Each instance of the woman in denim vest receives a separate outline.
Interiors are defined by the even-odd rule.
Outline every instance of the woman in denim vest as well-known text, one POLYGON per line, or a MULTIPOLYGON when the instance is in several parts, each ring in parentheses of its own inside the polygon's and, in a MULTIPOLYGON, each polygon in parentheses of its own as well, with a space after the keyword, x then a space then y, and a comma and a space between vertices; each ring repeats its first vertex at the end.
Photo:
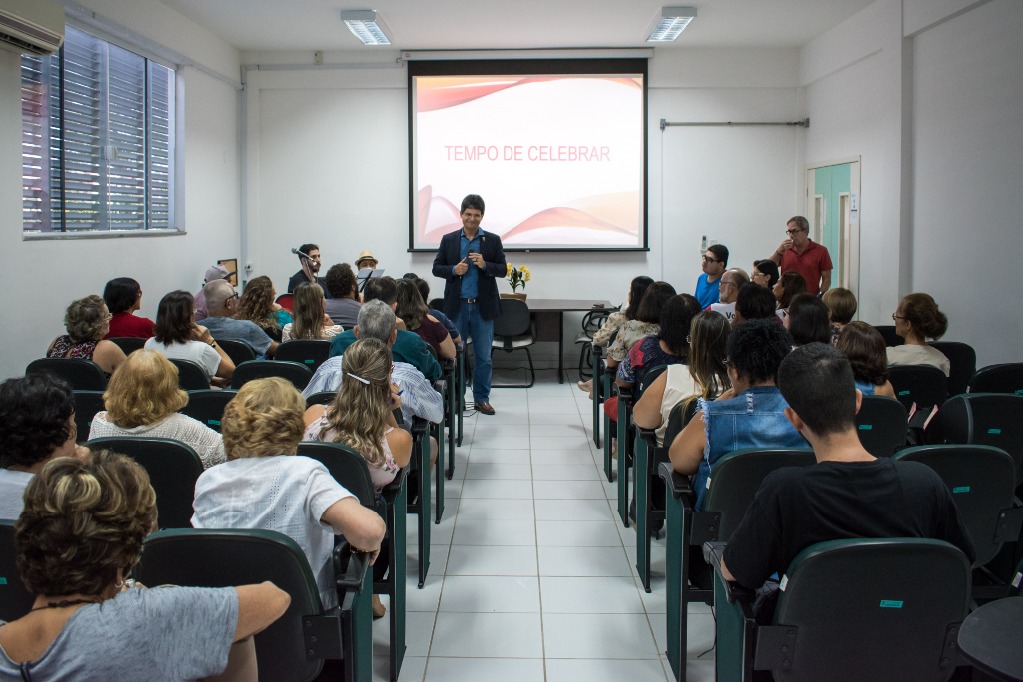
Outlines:
POLYGON ((778 367, 792 348, 792 340, 788 333, 772 320, 751 320, 740 325, 730 334, 727 343, 727 368, 733 387, 714 401, 700 400, 698 413, 672 443, 669 454, 674 469, 682 474, 695 475, 694 486, 697 496, 696 509, 702 509, 703 499, 713 465, 722 457, 732 451, 749 448, 804 448, 807 444, 785 416, 784 411, 788 406, 775 384, 778 367))

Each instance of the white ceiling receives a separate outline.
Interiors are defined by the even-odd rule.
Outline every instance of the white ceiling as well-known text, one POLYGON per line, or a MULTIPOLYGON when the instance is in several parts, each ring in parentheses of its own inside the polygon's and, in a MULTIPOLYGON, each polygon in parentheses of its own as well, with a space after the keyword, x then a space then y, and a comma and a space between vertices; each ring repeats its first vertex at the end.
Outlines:
POLYGON ((663 0, 472 0, 194 0, 160 0, 166 5, 202 25, 240 50, 262 51, 376 49, 363 47, 340 20, 340 9, 377 9, 389 29, 393 49, 617 48, 648 47, 645 34, 662 6, 695 5, 699 15, 671 47, 799 47, 869 5, 875 0, 702 0, 695 2, 663 0))

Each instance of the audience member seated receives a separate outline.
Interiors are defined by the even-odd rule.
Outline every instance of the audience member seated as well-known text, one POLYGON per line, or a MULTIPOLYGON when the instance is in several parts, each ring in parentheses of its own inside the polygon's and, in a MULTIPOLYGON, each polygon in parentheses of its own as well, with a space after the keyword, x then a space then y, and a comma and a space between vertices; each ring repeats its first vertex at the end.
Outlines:
POLYGON ((64 321, 67 333, 54 339, 47 350, 46 357, 53 358, 85 359, 93 361, 109 376, 125 359, 125 354, 116 344, 103 338, 108 334, 111 316, 102 298, 97 295, 90 295, 73 302, 67 309, 64 321))
POLYGON ((108 281, 104 289, 103 298, 112 317, 109 323, 109 330, 105 338, 122 337, 148 338, 153 335, 154 322, 150 319, 134 315, 141 307, 141 300, 142 292, 139 283, 135 280, 126 276, 108 281))
POLYGON ((777 301, 777 315, 783 322, 788 314, 788 309, 793 298, 798 295, 806 293, 807 287, 805 278, 800 274, 794 271, 787 271, 781 275, 778 282, 773 288, 773 292, 777 301))
MULTIPOLYGON (((456 325, 441 311, 430 307, 427 312, 442 323, 456 346, 462 347, 462 341, 456 325)), ((429 305, 430 297, 430 287, 428 282, 414 273, 405 273, 404 278, 414 283, 421 296, 423 301, 429 305)))
POLYGON ((225 679, 255 679, 255 651, 251 637, 282 616, 290 603, 289 595, 269 582, 238 587, 145 589, 128 579, 139 560, 145 538, 156 526, 156 497, 144 469, 126 456, 100 451, 85 461, 64 457, 53 460, 30 482, 25 495, 25 509, 15 525, 16 558, 24 584, 37 598, 28 614, 0 628, 0 678, 7 680, 191 680, 225 674, 225 679))
POLYGON ((145 343, 144 349, 157 351, 170 359, 186 360, 195 362, 204 368, 213 381, 222 386, 227 385, 234 372, 235 365, 227 354, 216 342, 207 328, 196 324, 194 320, 193 296, 186 291, 178 290, 166 294, 161 300, 158 307, 154 336, 145 343))
POLYGON ((772 319, 780 321, 776 314, 777 301, 771 289, 752 284, 741 287, 736 299, 735 313, 732 322, 732 328, 736 327, 743 322, 758 319, 772 319))
POLYGON ((208 314, 205 298, 205 285, 212 281, 219 280, 228 280, 234 273, 229 271, 222 265, 216 264, 206 270, 203 288, 194 296, 195 306, 195 320, 198 322, 204 320, 208 314))
POLYGON ((326 311, 333 323, 346 328, 354 327, 357 322, 358 313, 361 305, 356 277, 349 263, 334 264, 328 271, 325 278, 325 282, 329 298, 326 304, 326 311))
POLYGON ((857 310, 857 301, 853 292, 846 288, 838 287, 830 289, 823 294, 822 300, 828 309, 832 332, 831 341, 832 345, 837 344, 837 339, 845 325, 850 323, 857 310))
POLYGON ((210 332, 214 339, 238 341, 248 344, 258 357, 272 358, 279 344, 275 341, 255 323, 246 319, 234 319, 239 307, 239 295, 231 284, 223 279, 208 283, 205 292, 209 315, 204 321, 204 325, 210 332))
POLYGON ((828 309, 824 302, 815 296, 807 294, 801 294, 794 297, 789 305, 788 314, 783 322, 793 339, 795 346, 800 346, 815 342, 831 344, 832 330, 829 322, 828 309))
POLYGON ((717 312, 723 315, 730 321, 734 318, 735 302, 740 288, 751 282, 746 272, 740 269, 732 269, 727 271, 722 275, 719 286, 719 301, 706 307, 706 310, 717 312))
POLYGON ((730 326, 723 315, 710 311, 704 311, 693 318, 689 334, 690 340, 687 364, 671 364, 647 389, 634 407, 633 420, 638 427, 656 430, 657 445, 663 445, 669 416, 673 408, 681 402, 698 398, 712 401, 730 387, 727 369, 724 363, 726 356, 726 344, 730 326))
MULTIPOLYGON (((620 329, 625 323, 631 320, 635 320, 640 303, 648 287, 655 281, 647 276, 638 276, 632 280, 626 299, 626 309, 612 312, 598 330, 593 334, 592 343, 594 348, 608 346, 614 333, 620 329)), ((592 379, 585 381, 581 381, 576 385, 583 391, 592 394, 592 379)))
POLYGON ((188 394, 178 387, 178 368, 159 352, 152 350, 139 350, 132 353, 121 368, 111 379, 103 396, 106 410, 96 414, 92 422, 89 438, 112 437, 136 437, 173 439, 189 445, 197 452, 205 468, 225 462, 225 454, 221 435, 195 419, 176 412, 188 404, 188 394))
POLYGON ((47 462, 56 457, 72 456, 85 457, 89 453, 85 447, 76 445, 77 431, 74 415, 75 407, 72 391, 66 383, 51 374, 43 373, 5 380, 0 386, 0 440, 3 444, 0 453, 0 519, 16 519, 22 511, 23 493, 28 484, 47 462))
POLYGON ((904 339, 904 345, 887 348, 888 366, 909 365, 929 365, 939 369, 948 377, 950 372, 950 363, 947 357, 934 347, 927 345, 927 339, 938 340, 947 330, 947 317, 939 309, 933 298, 925 293, 912 293, 902 299, 892 317, 895 322, 895 333, 904 339))
POLYGON ((246 285, 243 293, 238 301, 237 310, 234 315, 234 319, 251 321, 259 327, 268 337, 277 342, 282 341, 282 327, 292 321, 292 315, 275 302, 277 295, 273 284, 268 276, 258 276, 249 281, 246 285))
POLYGON ((456 347, 451 337, 442 323, 436 318, 429 314, 429 310, 418 289, 412 281, 407 279, 400 279, 396 281, 397 299, 396 315, 405 322, 407 329, 417 334, 432 347, 440 358, 452 360, 456 357, 456 347))
POLYGON ((669 455, 675 471, 694 476, 693 488, 697 496, 697 508, 702 509, 707 480, 714 464, 723 456, 735 450, 750 448, 806 448, 806 442, 785 416, 786 403, 775 383, 778 367, 791 349, 792 341, 788 333, 773 320, 746 321, 730 333, 727 342, 727 364, 731 388, 714 401, 699 400, 699 411, 671 445, 669 455))
POLYGON ((318 284, 305 282, 297 286, 294 292, 293 305, 293 321, 286 324, 283 329, 282 338, 284 342, 294 339, 330 340, 343 331, 342 326, 333 324, 325 309, 326 300, 322 290, 318 284))
MULTIPOLYGON (((657 366, 683 364, 689 359, 689 333, 693 318, 701 312, 699 301, 689 294, 681 294, 671 297, 665 304, 661 312, 658 336, 646 336, 633 345, 624 361, 618 367, 617 385, 624 390, 630 390, 637 384, 642 384, 647 371, 657 366)), ((618 398, 613 396, 603 402, 604 409, 611 420, 618 421, 618 398)), ((696 389, 691 377, 687 381, 683 379, 684 386, 687 396, 696 389)))
POLYGON ((375 560, 386 530, 385 522, 375 511, 362 506, 358 500, 332 477, 324 465, 310 458, 295 456, 303 434, 305 401, 295 387, 284 379, 274 377, 248 381, 226 407, 222 422, 222 433, 228 461, 205 471, 196 484, 192 525, 197 528, 250 528, 274 530, 287 534, 303 549, 317 582, 324 607, 330 609, 338 604, 335 578, 331 559, 335 533, 343 535, 352 547, 371 554, 371 562, 375 560))
POLYGON ((770 259, 754 260, 753 269, 751 275, 751 282, 762 287, 772 290, 779 279, 779 273, 778 264, 770 259))
POLYGON ((619 329, 614 341, 608 346, 605 363, 609 371, 616 368, 623 361, 634 344, 646 336, 656 336, 660 331, 659 323, 661 312, 666 302, 676 294, 674 287, 666 282, 658 281, 649 285, 644 293, 637 310, 635 319, 626 321, 619 329))
MULTIPOLYGON (((418 335, 405 329, 402 321, 397 319, 398 329, 396 339, 391 348, 395 360, 408 363, 419 369, 428 380, 435 381, 441 378, 443 371, 438 361, 430 351, 426 342, 418 335)), ((366 284, 363 294, 364 301, 363 306, 374 300, 380 300, 393 310, 396 308, 397 288, 395 280, 387 276, 370 279, 366 284)), ((355 329, 349 329, 336 336, 331 342, 330 357, 343 355, 348 346, 355 342, 358 337, 355 329)))
POLYGON ((896 397, 894 389, 888 378, 886 351, 886 345, 883 337, 874 327, 864 322, 857 321, 846 324, 839 335, 836 344, 837 349, 844 354, 850 363, 857 388, 863 395, 877 395, 892 398, 896 397))
MULTIPOLYGON (((933 470, 921 463, 872 457, 862 446, 857 435, 855 417, 860 401, 849 364, 839 351, 824 344, 811 344, 794 350, 780 366, 777 383, 788 406, 786 417, 812 446, 817 463, 811 466, 781 468, 767 475, 744 519, 728 541, 721 568, 724 576, 752 589, 760 588, 771 575, 784 573, 795 556, 806 547, 822 541, 849 538, 923 537, 943 540, 959 547, 972 563, 975 554, 971 539, 947 486, 933 470)), ((774 608, 775 584, 762 590, 757 609, 760 622, 770 623, 774 608)))

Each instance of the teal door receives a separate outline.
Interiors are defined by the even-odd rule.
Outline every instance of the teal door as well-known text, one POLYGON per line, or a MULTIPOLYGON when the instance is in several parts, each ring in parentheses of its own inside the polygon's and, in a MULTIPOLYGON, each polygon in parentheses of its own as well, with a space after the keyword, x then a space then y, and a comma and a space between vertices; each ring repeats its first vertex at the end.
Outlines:
POLYGON ((831 276, 831 287, 841 286, 852 289, 855 293, 858 265, 855 257, 858 250, 858 162, 852 162, 809 169, 807 180, 812 239, 827 247, 834 267, 831 276))

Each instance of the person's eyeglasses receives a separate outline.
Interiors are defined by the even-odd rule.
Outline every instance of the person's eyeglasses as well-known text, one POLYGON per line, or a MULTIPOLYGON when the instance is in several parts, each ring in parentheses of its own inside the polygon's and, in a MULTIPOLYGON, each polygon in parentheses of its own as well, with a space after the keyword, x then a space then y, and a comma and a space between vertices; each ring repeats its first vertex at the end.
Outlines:
POLYGON ((728 358, 726 358, 722 360, 722 364, 726 367, 732 366, 733 364, 732 360, 728 358))
POLYGON ((702 258, 703 261, 710 263, 718 263, 722 262, 720 260, 716 260, 705 255, 702 258))
POLYGON ((227 299, 227 301, 229 301, 233 299, 240 298, 240 294, 236 292, 234 294, 227 299))
POLYGON ((785 231, 787 232, 785 233, 791 236, 798 233, 806 231, 807 230, 797 229, 789 229, 785 231))
POLYGON ((763 277, 761 276, 766 276, 766 274, 758 272, 753 272, 751 276, 752 278, 763 277))
POLYGON ((721 280, 719 287, 730 286, 739 286, 734 282, 721 280))
POLYGON ((894 322, 900 319, 904 320, 908 318, 903 316, 899 316, 895 313, 894 312, 891 316, 894 322))
POLYGON ((107 313, 104 318, 104 320, 109 322, 110 321, 112 320, 113 315, 109 313, 107 313))

